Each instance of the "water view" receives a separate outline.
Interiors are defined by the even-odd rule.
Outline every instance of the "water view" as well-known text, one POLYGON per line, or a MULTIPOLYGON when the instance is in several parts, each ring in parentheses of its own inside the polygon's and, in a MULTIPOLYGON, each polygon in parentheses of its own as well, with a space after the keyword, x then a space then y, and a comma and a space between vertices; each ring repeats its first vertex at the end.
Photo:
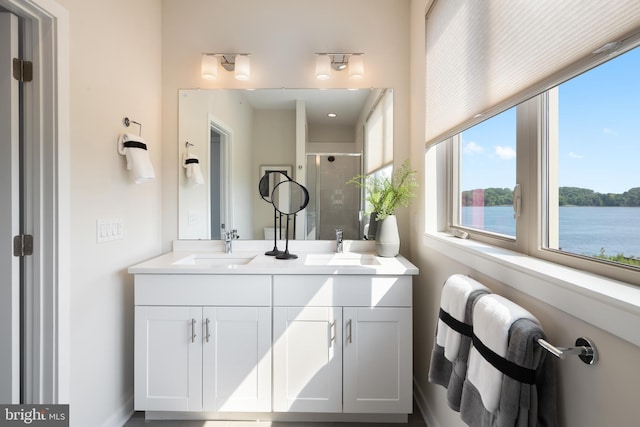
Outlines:
MULTIPOLYGON (((640 257, 640 207, 597 207, 575 206, 561 206, 559 210, 559 245, 561 250, 573 253, 590 256, 599 255, 603 247, 607 255, 623 254, 628 257, 640 257)), ((462 210, 462 225, 469 226, 515 237, 515 220, 513 216, 513 210, 511 206, 498 206, 480 207, 464 206, 462 210)))

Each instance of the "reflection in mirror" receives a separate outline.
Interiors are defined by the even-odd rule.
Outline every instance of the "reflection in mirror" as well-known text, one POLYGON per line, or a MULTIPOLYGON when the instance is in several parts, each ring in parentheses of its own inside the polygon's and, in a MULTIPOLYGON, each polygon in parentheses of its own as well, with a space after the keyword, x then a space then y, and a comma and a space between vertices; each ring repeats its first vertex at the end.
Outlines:
MULTIPOLYGON (((290 179, 286 172, 281 170, 274 170, 266 168, 262 177, 259 182, 258 188, 261 198, 272 205, 272 196, 274 188, 284 181, 290 179)), ((265 255, 271 256, 275 256, 283 253, 277 247, 277 239, 282 239, 282 214, 278 212, 275 205, 273 205, 273 222, 272 237, 274 241, 274 248, 270 251, 265 252, 265 255)), ((269 233, 265 232, 265 239, 269 238, 269 233)))
POLYGON ((178 152, 181 163, 185 156, 185 142, 191 142, 190 153, 199 157, 204 184, 195 184, 189 180, 182 165, 178 166, 179 216, 178 238, 183 239, 217 239, 222 225, 227 229, 237 229, 242 239, 271 239, 273 227, 272 207, 262 201, 255 185, 264 174, 264 165, 286 165, 289 171, 288 176, 307 188, 311 199, 307 209, 297 215, 296 239, 333 239, 333 229, 345 229, 345 239, 359 239, 363 237, 362 196, 353 186, 345 183, 355 175, 371 173, 392 163, 393 141, 393 91, 388 89, 347 90, 343 89, 260 89, 251 91, 236 89, 212 89, 208 90, 179 90, 178 152), (219 150, 213 146, 217 134, 219 139, 219 150), (336 112, 338 117, 328 118, 329 112, 336 112))
POLYGON ((276 255, 276 259, 294 259, 298 256, 289 253, 288 246, 291 217, 293 217, 293 226, 292 235, 296 236, 296 218, 298 213, 307 207, 309 200, 309 193, 305 187, 294 181, 283 181, 276 186, 272 192, 271 201, 276 210, 286 216, 286 247, 283 253, 276 255))

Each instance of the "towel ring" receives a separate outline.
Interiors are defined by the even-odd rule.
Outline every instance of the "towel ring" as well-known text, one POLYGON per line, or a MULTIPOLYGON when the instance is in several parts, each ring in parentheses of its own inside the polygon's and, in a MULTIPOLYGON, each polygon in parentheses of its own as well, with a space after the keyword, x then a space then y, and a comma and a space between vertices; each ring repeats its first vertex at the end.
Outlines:
POLYGON ((592 365, 596 363, 598 359, 598 353, 596 348, 592 341, 585 337, 581 337, 576 340, 575 345, 577 347, 557 347, 542 339, 538 339, 538 344, 543 348, 559 359, 565 359, 567 355, 577 355, 584 364, 592 365))
POLYGON ((131 123, 135 124, 139 126, 139 136, 141 136, 141 134, 142 124, 138 122, 131 120, 127 117, 126 116, 123 120, 123 123, 125 127, 129 127, 131 123))

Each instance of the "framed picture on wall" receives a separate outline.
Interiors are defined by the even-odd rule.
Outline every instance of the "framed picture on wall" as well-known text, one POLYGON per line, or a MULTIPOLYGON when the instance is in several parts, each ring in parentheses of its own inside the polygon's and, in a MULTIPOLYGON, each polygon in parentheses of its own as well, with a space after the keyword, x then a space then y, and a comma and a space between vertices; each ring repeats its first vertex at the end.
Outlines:
POLYGON ((263 177, 266 173, 273 172, 280 172, 284 174, 291 179, 293 179, 292 172, 292 166, 286 165, 261 165, 260 168, 260 177, 263 177))

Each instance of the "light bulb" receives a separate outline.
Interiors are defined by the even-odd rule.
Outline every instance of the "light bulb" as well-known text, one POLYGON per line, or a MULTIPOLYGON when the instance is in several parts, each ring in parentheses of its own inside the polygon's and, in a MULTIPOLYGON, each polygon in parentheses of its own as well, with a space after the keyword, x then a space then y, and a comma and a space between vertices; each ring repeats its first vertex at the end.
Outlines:
POLYGON ((218 64, 218 60, 216 56, 207 54, 203 54, 201 64, 201 74, 202 78, 211 80, 217 78, 218 64))
POLYGON ((235 78, 238 80, 249 80, 250 76, 250 60, 248 55, 237 55, 235 59, 235 78))
POLYGON ((316 78, 319 80, 327 80, 330 78, 331 60, 329 55, 316 55, 316 78))

